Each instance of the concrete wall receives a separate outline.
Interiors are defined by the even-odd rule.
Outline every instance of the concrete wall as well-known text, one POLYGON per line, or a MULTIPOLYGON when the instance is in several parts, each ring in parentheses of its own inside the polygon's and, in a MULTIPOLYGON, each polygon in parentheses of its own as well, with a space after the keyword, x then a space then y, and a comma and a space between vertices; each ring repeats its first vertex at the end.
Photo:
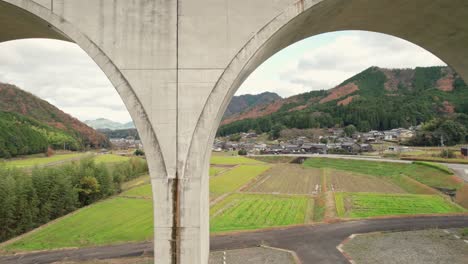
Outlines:
POLYGON ((467 80, 468 74, 468 23, 462 23, 468 16, 468 2, 461 0, 371 0, 223 0, 0 0, 0 41, 32 37, 43 37, 74 41, 87 52, 104 71, 123 98, 138 128, 147 152, 153 186, 155 218, 155 263, 199 264, 207 263, 209 244, 209 207, 208 172, 211 144, 223 113, 234 93, 253 70, 274 53, 301 39, 324 32, 349 29, 375 31, 402 37, 431 51, 452 66, 467 80))

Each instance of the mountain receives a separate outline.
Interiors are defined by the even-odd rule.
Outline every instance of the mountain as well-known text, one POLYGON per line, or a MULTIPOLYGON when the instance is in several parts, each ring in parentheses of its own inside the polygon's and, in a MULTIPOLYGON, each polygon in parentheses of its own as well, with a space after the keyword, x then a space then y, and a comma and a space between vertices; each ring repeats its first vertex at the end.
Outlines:
POLYGON ((313 91, 278 100, 268 104, 251 108, 225 118, 222 122, 217 134, 224 135, 247 131, 251 129, 263 132, 270 131, 273 126, 292 128, 310 128, 342 126, 352 124, 362 131, 373 129, 384 130, 399 127, 407 127, 421 123, 437 117, 447 116, 458 117, 458 115, 468 114, 468 87, 458 74, 449 67, 418 67, 414 69, 388 69, 376 67, 371 67, 329 90, 313 91))
POLYGON ((83 122, 94 129, 104 129, 115 130, 128 129, 135 128, 133 122, 123 123, 116 122, 108 119, 102 118, 97 118, 99 119, 91 120, 87 120, 83 122))
MULTIPOLYGON (((65 113, 56 107, 44 100, 15 86, 10 84, 0 83, 0 111, 2 118, 2 126, 3 144, 14 146, 16 141, 26 140, 22 136, 23 132, 37 139, 41 137, 46 137, 48 145, 56 148, 63 148, 75 150, 82 149, 87 147, 96 148, 109 146, 109 142, 106 136, 96 131, 70 115, 65 113), (18 130, 16 135, 4 130, 8 128, 12 129, 15 124, 19 127, 26 127, 29 129, 18 130)), ((19 149, 10 153, 11 155, 30 154, 35 151, 23 150, 19 149)))
POLYGON ((269 92, 265 92, 260 94, 254 95, 249 94, 238 96, 234 96, 231 101, 227 108, 226 112, 224 114, 223 118, 227 118, 240 113, 259 106, 265 105, 270 103, 282 99, 278 94, 269 92))

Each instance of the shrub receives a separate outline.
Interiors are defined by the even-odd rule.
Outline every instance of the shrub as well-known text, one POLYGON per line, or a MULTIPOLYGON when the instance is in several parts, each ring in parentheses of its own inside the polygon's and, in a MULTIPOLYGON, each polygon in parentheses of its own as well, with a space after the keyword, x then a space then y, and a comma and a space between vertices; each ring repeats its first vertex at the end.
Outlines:
POLYGON ((141 149, 137 149, 136 151, 135 149, 134 155, 137 156, 144 156, 145 154, 146 153, 142 150, 141 149))
POLYGON ((247 155, 247 151, 244 149, 242 149, 238 151, 238 155, 244 156, 247 155))
POLYGON ((454 151, 452 150, 446 149, 442 149, 439 155, 439 156, 443 158, 456 158, 456 155, 454 151))

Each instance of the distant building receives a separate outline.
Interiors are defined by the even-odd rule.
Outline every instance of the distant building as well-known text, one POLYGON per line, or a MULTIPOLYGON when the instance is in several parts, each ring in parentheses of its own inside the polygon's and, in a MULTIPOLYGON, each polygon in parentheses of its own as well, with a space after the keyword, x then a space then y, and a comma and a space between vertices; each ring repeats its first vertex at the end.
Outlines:
POLYGON ((468 147, 462 147, 461 149, 461 153, 464 157, 468 157, 468 147))

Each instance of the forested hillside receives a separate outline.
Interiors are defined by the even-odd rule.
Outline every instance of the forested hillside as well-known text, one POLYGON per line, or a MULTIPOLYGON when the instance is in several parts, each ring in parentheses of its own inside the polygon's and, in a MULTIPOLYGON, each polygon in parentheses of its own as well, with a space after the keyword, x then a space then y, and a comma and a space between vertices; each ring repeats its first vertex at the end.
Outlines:
POLYGON ((230 117, 249 110, 255 107, 264 105, 275 101, 281 99, 281 98, 278 94, 269 92, 265 92, 260 94, 254 95, 249 94, 237 96, 233 97, 224 114, 224 118, 230 117))
POLYGON ((5 158, 26 154, 44 152, 48 146, 59 149, 80 150, 88 147, 92 148, 107 147, 109 142, 105 135, 100 133, 45 101, 29 93, 24 91, 13 85, 0 83, 0 157, 5 158))
POLYGON ((376 67, 371 67, 366 70, 345 81, 333 89, 309 92, 274 102, 268 105, 252 109, 242 114, 224 119, 217 134, 226 135, 253 130, 260 132, 269 132, 273 129, 292 128, 323 128, 339 126, 343 127, 352 124, 356 126, 360 131, 367 131, 372 129, 383 130, 420 124, 436 118, 448 118, 465 125, 468 115, 468 87, 458 74, 448 67, 431 67, 411 69, 384 69, 376 67))

